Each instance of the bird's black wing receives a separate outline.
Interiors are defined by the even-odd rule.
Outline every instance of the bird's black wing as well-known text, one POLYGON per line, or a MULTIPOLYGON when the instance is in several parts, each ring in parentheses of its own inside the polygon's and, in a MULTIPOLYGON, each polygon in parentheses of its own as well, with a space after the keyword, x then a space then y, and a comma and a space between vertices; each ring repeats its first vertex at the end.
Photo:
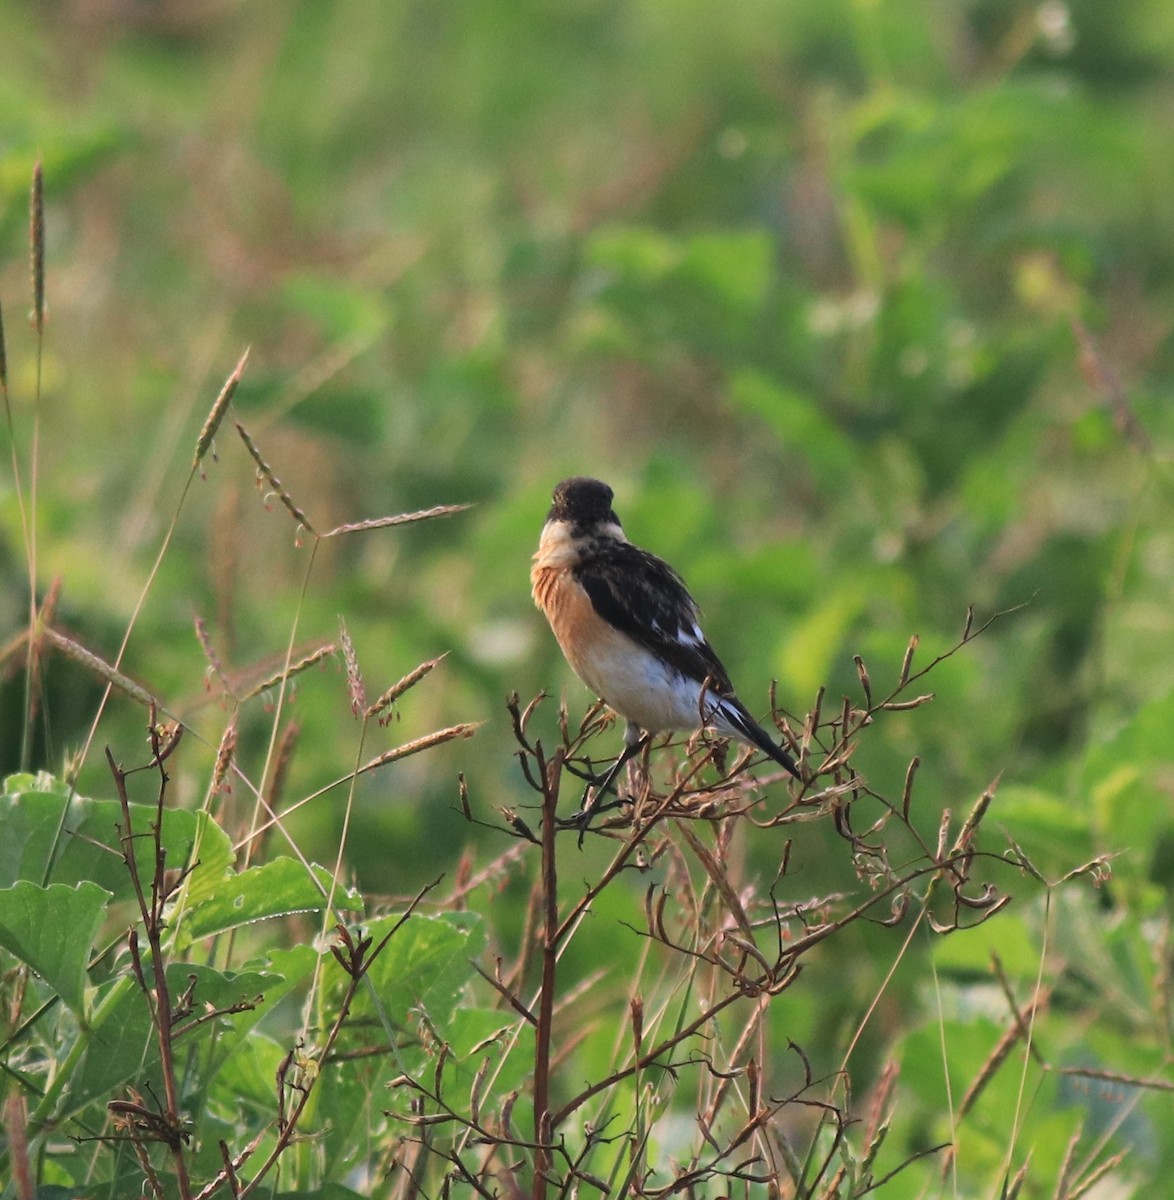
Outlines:
POLYGON ((698 624, 699 612, 682 579, 665 561, 628 543, 610 540, 598 542, 583 554, 573 571, 598 615, 699 686, 708 679, 708 690, 720 698, 719 706, 726 723, 802 782, 802 777, 792 757, 765 732, 736 697, 726 669, 707 642, 698 624))
POLYGON ((583 555, 574 572, 599 616, 699 685, 709 677, 711 689, 721 695, 733 695, 727 671, 707 642, 698 624, 699 612, 682 579, 666 562, 628 542, 603 541, 583 555))

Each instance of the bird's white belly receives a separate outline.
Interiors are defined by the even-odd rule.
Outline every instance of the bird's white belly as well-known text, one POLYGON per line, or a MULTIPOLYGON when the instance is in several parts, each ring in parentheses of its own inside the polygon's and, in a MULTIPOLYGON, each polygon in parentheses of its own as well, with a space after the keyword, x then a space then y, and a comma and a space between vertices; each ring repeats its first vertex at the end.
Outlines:
MULTIPOLYGON (((535 600, 547 615, 556 637, 572 669, 587 686, 626 719, 651 732, 698 728, 702 723, 700 715, 700 683, 689 680, 597 615, 589 597, 555 558, 563 550, 561 544, 551 544, 537 555, 532 577, 535 600)), ((715 699, 711 692, 707 699, 707 714, 715 699)), ((723 728, 719 713, 718 726, 723 728)))
POLYGON ((578 663, 578 672, 585 683, 622 716, 650 732, 698 728, 702 723, 700 712, 700 688, 697 682, 687 679, 649 653, 636 649, 625 639, 623 644, 607 647, 597 647, 597 653, 578 663))

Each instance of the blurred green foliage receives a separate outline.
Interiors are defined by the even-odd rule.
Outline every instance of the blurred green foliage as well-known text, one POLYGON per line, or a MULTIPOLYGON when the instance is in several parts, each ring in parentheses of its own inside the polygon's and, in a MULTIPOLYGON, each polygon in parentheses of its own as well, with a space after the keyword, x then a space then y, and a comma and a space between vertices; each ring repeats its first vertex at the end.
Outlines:
MULTIPOLYGON (((387 747, 455 721, 486 721, 477 736, 363 779, 347 860, 365 890, 406 895, 481 840, 455 809, 459 770, 480 810, 522 799, 503 698, 564 691, 573 717, 589 703, 528 600, 527 564, 555 481, 575 472, 607 478, 630 536, 676 564, 705 608, 707 629, 751 709, 766 711, 768 680, 798 722, 823 686, 832 705, 860 690, 852 655, 863 655, 878 695, 894 683, 910 635, 921 636, 915 666, 955 645, 966 614, 1015 609, 933 673, 934 704, 877 723, 854 764, 879 793, 898 797, 910 757, 921 757, 913 812, 932 843, 942 807, 961 810, 1000 776, 993 815, 1053 878, 1097 853, 1119 855, 1101 905, 1076 900, 1062 983, 1096 1019, 1096 1061, 1136 1073, 1169 1072, 1169 1005, 1146 994, 1168 945, 1174 838, 1171 664, 1174 660, 1174 405, 1174 138, 1174 8, 1159 1, 753 0, 725 7, 679 0, 371 4, 365 0, 41 4, 0 0, 0 276, 17 447, 27 473, 38 355, 25 325, 27 192, 33 161, 43 160, 48 208, 48 324, 41 377, 38 588, 62 579, 58 625, 112 660, 178 502, 201 423, 244 344, 253 350, 235 410, 316 528, 444 503, 476 505, 444 521, 351 535, 321 548, 299 616, 298 641, 333 640, 343 614, 373 696, 424 659, 449 652, 387 733, 387 747)), ((199 613, 229 671, 282 661, 307 566, 288 513, 249 494, 254 468, 227 421, 180 518, 123 665, 184 717, 196 735, 176 773, 189 801, 205 789, 224 715, 202 691, 206 662, 192 627, 199 613)), ((78 664, 52 657, 30 762, 20 762, 24 681, 9 661, 0 694, 0 771, 62 766, 84 741, 102 689, 78 664)), ((824 989, 795 994, 795 1021, 825 1068, 837 1061, 896 952, 885 938, 829 952, 824 989)), ((874 1063, 903 1035, 906 1079, 925 1112, 942 1106, 927 953, 920 948, 861 1047, 874 1063)), ((286 794, 306 795, 355 765, 345 684, 331 668, 300 679, 293 711, 301 733, 286 794)), ((5 642, 25 621, 28 585, 16 493, 9 472, 0 479, 0 614, 5 642)), ((808 828, 796 842, 805 894, 852 885, 852 866, 829 828, 808 828)), ((85 794, 109 794, 100 745, 141 746, 142 712, 115 697, 79 778, 85 794)), ((962 1090, 1007 1013, 995 1005, 981 1028, 960 1008, 946 1017, 962 1090)), ((1016 915, 1006 969, 1030 982, 1048 924, 1038 896, 1016 915)), ((1130 1133, 1135 1172, 1174 1172, 1169 1106, 1130 1133)), ((321 862, 337 843, 339 812, 328 795, 295 818, 298 841, 321 862)), ((989 956, 946 944, 935 956, 940 979, 989 970, 989 956)), ((271 721, 260 709, 241 719, 241 763, 263 760, 271 721)), ((1047 1031, 1056 1060, 1094 1041, 1053 1014, 1047 1031)), ((1035 1142, 1049 1179, 1072 1124, 1035 1142)), ((1004 1153, 998 1126, 970 1164, 1004 1153)), ((1053 1113, 1085 1102, 1068 1094, 1038 1101, 1053 1113)), ((779 848, 755 848, 769 872, 779 848)))

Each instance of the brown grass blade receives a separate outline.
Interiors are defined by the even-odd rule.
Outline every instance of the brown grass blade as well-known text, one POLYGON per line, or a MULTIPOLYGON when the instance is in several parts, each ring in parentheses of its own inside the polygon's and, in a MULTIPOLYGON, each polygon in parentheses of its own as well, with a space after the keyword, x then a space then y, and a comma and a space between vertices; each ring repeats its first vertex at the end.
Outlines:
POLYGON ((365 773, 414 754, 455 739, 471 738, 483 722, 460 724, 431 733, 383 753, 360 767, 356 774, 365 773))
POLYGON ((258 468, 259 476, 267 482, 274 493, 300 525, 312 534, 316 533, 304 511, 300 508, 277 478, 242 424, 235 421, 237 431, 258 468))
POLYGON ((439 505, 428 509, 397 515, 370 519, 338 526, 323 534, 322 538, 329 538, 337 535, 383 528, 451 515, 468 509, 473 506, 469 504, 457 504, 455 505, 439 505))
POLYGON ((283 668, 274 673, 252 687, 241 697, 242 701, 250 699, 278 685, 284 680, 290 679, 336 652, 337 647, 331 643, 318 648, 295 663, 291 663, 288 669, 283 668))
POLYGON ((156 700, 147 690, 88 649, 55 629, 46 628, 43 633, 46 640, 65 655, 77 662, 122 692, 146 707, 161 707, 156 700))
POLYGON ((3 394, 6 408, 7 407, 8 391, 7 362, 6 347, 4 329, 2 304, 0 304, 0 390, 3 394))
POLYGON ((43 333, 45 309, 44 264, 44 212, 42 163, 38 160, 34 166, 30 197, 30 239, 32 282, 34 305, 31 317, 38 335, 43 333))
MULTIPOLYGON (((448 655, 446 653, 422 663, 386 690, 363 714, 365 719, 370 719, 387 709, 403 694, 427 675, 448 655)), ((383 725, 392 718, 389 713, 386 720, 380 720, 383 725)))
POLYGON ((251 351, 247 347, 224 385, 206 420, 198 438, 192 465, 193 469, 197 467, 207 452, 212 442, 238 386, 251 351))

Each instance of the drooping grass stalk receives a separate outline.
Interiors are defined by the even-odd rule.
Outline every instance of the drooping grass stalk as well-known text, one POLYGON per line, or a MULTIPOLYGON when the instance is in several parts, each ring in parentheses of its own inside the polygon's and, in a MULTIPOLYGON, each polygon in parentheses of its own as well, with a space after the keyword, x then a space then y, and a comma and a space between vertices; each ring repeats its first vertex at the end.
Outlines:
MULTIPOLYGON (((1025 1112, 1025 1096, 1029 1071, 1031 1066, 1034 1032, 1039 1006, 1033 1004, 1030 1011, 1024 1036, 1025 1051, 1017 1089, 1014 1112, 1002 1172, 1005 1178, 1010 1171, 1012 1159, 1016 1149, 1025 1112)), ((1050 947, 1050 937, 1052 925, 1052 890, 1049 886, 1044 892, 1042 938, 1033 993, 1036 997, 1042 993, 1044 970, 1050 947)))
POLYGON ((284 666, 279 678, 268 747, 262 769, 249 829, 249 833, 244 846, 243 866, 248 866, 256 847, 255 835, 262 821, 263 801, 267 781, 274 767, 281 717, 285 707, 289 682, 288 672, 292 663, 300 618, 303 611, 320 539, 315 535, 312 541, 288 637, 284 666))
MULTIPOLYGON (((117 671, 120 667, 151 588, 164 560, 178 526, 179 519, 203 458, 236 390, 248 359, 248 350, 246 350, 227 379, 200 434, 191 466, 152 566, 140 591, 112 666, 117 671)), ((84 763, 89 753, 113 686, 108 682, 96 710, 78 761, 84 763)))
MULTIPOLYGON (((27 517, 22 504, 22 518, 29 586, 28 640, 26 647, 25 697, 20 759, 21 769, 28 770, 31 763, 35 700, 37 659, 35 639, 38 622, 37 580, 38 576, 37 508, 43 367, 45 301, 44 257, 45 251, 43 178, 42 164, 39 159, 34 166, 30 197, 30 243, 32 286, 34 301, 31 317, 35 333, 35 376, 33 397, 27 517)), ((14 467, 17 459, 15 437, 13 437, 14 467)), ((5 386, 5 401, 7 410, 7 390, 5 386)))

